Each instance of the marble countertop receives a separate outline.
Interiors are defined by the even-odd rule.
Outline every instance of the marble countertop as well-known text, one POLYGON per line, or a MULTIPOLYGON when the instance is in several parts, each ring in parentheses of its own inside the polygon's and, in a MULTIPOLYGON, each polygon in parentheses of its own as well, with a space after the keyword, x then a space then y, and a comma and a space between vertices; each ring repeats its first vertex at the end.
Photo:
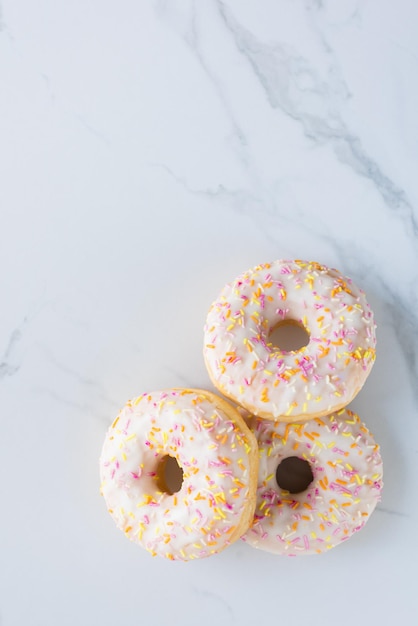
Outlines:
POLYGON ((315 626, 387 623, 387 616, 410 625, 417 621, 415 562, 417 558, 418 401, 418 4, 413 0, 294 0, 184 0, 64 2, 1 0, 0 39, 0 417, 1 423, 0 626, 78 626, 125 624, 233 625, 277 621, 315 626), (211 388, 202 358, 203 325, 209 305, 226 282, 253 265, 279 258, 306 258, 336 267, 364 288, 377 318, 378 358, 366 385, 352 404, 380 443, 386 471, 383 499, 363 531, 325 555, 290 559, 271 555, 238 542, 219 555, 185 564, 154 558, 128 541, 114 526, 99 492, 98 458, 106 430, 124 401, 144 391, 176 386, 211 388))

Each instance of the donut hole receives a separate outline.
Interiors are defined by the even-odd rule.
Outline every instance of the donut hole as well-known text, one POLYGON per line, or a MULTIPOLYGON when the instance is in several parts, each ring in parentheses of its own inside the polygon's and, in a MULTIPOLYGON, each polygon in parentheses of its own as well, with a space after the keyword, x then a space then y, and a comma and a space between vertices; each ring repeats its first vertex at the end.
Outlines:
POLYGON ((277 323, 269 334, 269 343, 283 352, 297 352, 308 344, 310 340, 310 336, 308 331, 299 321, 291 319, 284 319, 277 323))
POLYGON ((293 494, 301 493, 307 489, 312 482, 314 477, 309 462, 298 457, 293 456, 283 459, 278 466, 276 472, 276 481, 279 487, 293 494))
POLYGON ((166 455, 160 459, 157 469, 157 477, 156 475, 158 489, 164 493, 171 495, 180 491, 183 483, 183 470, 177 461, 177 459, 169 455, 166 455))

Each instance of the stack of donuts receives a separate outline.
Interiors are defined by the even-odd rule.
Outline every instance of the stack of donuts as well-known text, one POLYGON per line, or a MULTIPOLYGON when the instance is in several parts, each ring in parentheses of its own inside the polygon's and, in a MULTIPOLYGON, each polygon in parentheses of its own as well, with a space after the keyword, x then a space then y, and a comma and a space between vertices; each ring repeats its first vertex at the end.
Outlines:
POLYGON ((282 260, 253 267, 225 286, 209 310, 204 331, 204 357, 210 380, 223 397, 203 389, 176 388, 143 394, 125 404, 106 434, 100 461, 101 490, 112 518, 129 539, 146 548, 153 555, 185 561, 217 554, 240 538, 252 546, 280 555, 293 556, 325 552, 346 540, 363 527, 379 501, 382 484, 382 462, 378 445, 360 417, 346 407, 361 389, 374 363, 376 342, 374 317, 363 291, 336 270, 314 262, 282 260), (274 345, 275 332, 297 327, 306 339, 300 347, 274 345))

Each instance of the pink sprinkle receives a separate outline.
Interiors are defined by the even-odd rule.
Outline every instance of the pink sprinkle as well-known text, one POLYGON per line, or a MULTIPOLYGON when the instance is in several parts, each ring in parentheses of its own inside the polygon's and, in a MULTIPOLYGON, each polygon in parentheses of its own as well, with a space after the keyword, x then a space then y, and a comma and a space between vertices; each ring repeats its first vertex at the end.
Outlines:
POLYGON ((212 460, 208 462, 208 466, 211 467, 222 467, 220 466, 225 465, 225 462, 218 460, 220 461, 216 461, 212 460))

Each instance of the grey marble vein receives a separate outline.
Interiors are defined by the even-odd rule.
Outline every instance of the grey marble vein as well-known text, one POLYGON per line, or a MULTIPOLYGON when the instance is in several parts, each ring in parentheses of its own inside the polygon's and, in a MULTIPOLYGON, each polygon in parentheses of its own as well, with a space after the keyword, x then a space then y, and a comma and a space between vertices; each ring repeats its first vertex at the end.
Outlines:
POLYGON ((194 595, 210 600, 212 602, 214 601, 220 605, 227 613, 231 621, 228 623, 234 623, 235 621, 234 611, 231 605, 225 598, 218 594, 211 591, 205 590, 201 588, 192 587, 192 591, 194 595))
POLYGON ((226 27, 233 37, 237 48, 249 63, 272 108, 279 109, 286 115, 300 124, 305 135, 316 144, 330 144, 340 162, 348 166, 357 174, 369 180, 389 208, 395 212, 402 218, 406 231, 418 237, 418 224, 417 209, 412 205, 405 192, 385 174, 375 159, 366 152, 359 137, 350 130, 344 121, 338 109, 338 99, 343 100, 348 97, 348 93, 342 81, 327 82, 320 78, 314 67, 302 56, 288 46, 280 44, 266 44, 260 41, 236 20, 227 6, 220 0, 216 0, 220 15, 226 27))
POLYGON ((91 123, 86 121, 83 116, 77 113, 73 113, 74 117, 77 122, 89 133, 96 139, 109 148, 111 147, 111 142, 105 134, 92 126, 91 123))
MULTIPOLYGON (((198 11, 196 3, 192 0, 189 7, 189 11, 185 13, 187 17, 187 22, 180 34, 182 38, 191 51, 206 77, 213 88, 217 98, 221 105, 227 120, 231 128, 231 135, 235 138, 240 149, 240 159, 242 164, 246 167, 251 158, 250 152, 247 150, 248 144, 248 140, 243 129, 238 123, 221 82, 215 72, 212 71, 201 47, 198 23, 198 11)), ((168 7, 166 2, 158 1, 156 7, 157 12, 160 18, 167 19, 167 15, 168 7)))
POLYGON ((199 188, 191 186, 186 178, 178 174, 170 167, 164 163, 149 162, 148 166, 160 169, 168 174, 177 184, 185 189, 189 193, 198 196, 204 197, 212 200, 227 201, 237 213, 247 214, 251 216, 254 212, 258 212, 261 210, 268 211, 261 199, 255 196, 252 192, 242 189, 230 189, 220 183, 214 187, 199 188))
POLYGON ((389 509, 385 507, 378 505, 375 510, 389 515, 405 518, 410 518, 411 516, 407 514, 400 511, 389 509))
POLYGON ((72 411, 72 412, 76 411, 85 415, 86 416, 90 415, 98 422, 106 427, 110 425, 113 419, 113 415, 111 411, 107 412, 105 411, 98 411, 97 402, 93 401, 89 402, 89 401, 82 402, 75 398, 70 398, 52 389, 40 386, 32 388, 32 393, 48 397, 53 401, 72 411))
POLYGON ((50 351, 43 347, 43 352, 48 361, 57 369, 67 376, 71 378, 79 385, 86 388, 89 388, 95 392, 98 398, 100 398, 106 402, 106 404, 110 405, 118 409, 120 408, 118 403, 108 396, 103 386, 97 381, 87 376, 67 365, 57 360, 57 359, 50 351))
POLYGON ((211 70, 205 58, 200 45, 197 21, 196 3, 193 1, 192 6, 190 28, 184 37, 185 40, 195 55, 204 72, 213 86, 218 98, 221 103, 227 118, 231 126, 233 133, 242 147, 248 146, 248 141, 242 128, 238 125, 222 86, 217 76, 211 70))
POLYGON ((19 369, 21 364, 20 361, 20 357, 18 350, 22 337, 22 331, 20 326, 19 328, 14 329, 10 336, 9 340, 0 362, 0 381, 6 377, 14 375, 19 369))
POLYGON ((6 36, 9 42, 13 43, 15 42, 15 38, 10 29, 8 24, 7 23, 4 18, 4 12, 2 3, 0 1, 0 36, 4 35, 5 36, 6 36))

